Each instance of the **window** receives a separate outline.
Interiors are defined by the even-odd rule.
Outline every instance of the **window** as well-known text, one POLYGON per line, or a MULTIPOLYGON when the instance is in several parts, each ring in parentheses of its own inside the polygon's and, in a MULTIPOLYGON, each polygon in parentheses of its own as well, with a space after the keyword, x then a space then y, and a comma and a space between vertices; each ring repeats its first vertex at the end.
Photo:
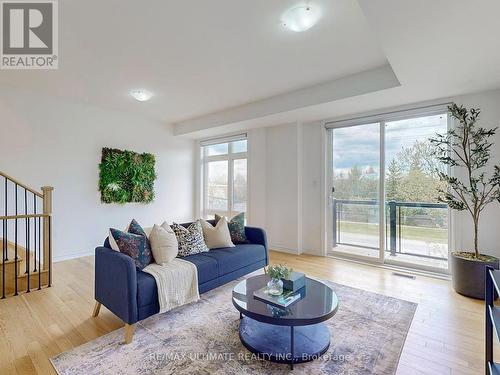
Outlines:
POLYGON ((247 208, 247 144, 246 135, 231 137, 216 140, 200 141, 202 160, 202 216, 206 218, 212 218, 215 213, 230 217, 240 212, 246 212, 247 208))
POLYGON ((439 171, 446 171, 446 167, 434 155, 429 138, 438 133, 445 133, 448 128, 447 108, 443 105, 364 117, 327 124, 329 130, 328 149, 328 186, 331 202, 328 215, 328 237, 330 252, 340 256, 357 257, 379 262, 425 269, 436 272, 448 270, 449 228, 449 209, 438 198, 440 190, 446 189, 446 185, 439 178, 439 171))

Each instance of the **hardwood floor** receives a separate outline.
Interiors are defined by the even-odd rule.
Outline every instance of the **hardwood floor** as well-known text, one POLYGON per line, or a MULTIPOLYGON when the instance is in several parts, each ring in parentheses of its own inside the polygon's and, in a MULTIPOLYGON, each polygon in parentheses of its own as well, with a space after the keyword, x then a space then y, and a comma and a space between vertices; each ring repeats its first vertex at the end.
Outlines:
MULTIPOLYGON (((418 308, 405 344, 399 365, 398 374, 482 374, 484 353, 484 310, 483 303, 460 296, 452 291, 449 281, 419 276, 414 280, 395 276, 389 270, 327 258, 304 255, 298 256, 271 251, 271 263, 285 263, 297 270, 323 279, 419 303, 418 308)), ((57 354, 75 347, 123 326, 122 322, 103 306, 97 319, 91 317, 94 308, 93 289, 93 256, 54 264, 54 287, 0 301, 0 374, 51 374, 55 373, 48 359, 57 354)), ((497 348, 494 352, 498 359, 499 352, 497 348)))

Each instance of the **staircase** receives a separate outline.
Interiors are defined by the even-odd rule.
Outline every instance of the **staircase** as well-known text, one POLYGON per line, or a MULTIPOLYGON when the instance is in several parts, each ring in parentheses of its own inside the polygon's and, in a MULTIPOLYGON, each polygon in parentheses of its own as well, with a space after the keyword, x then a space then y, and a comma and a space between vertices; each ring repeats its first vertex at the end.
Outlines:
POLYGON ((42 187, 40 192, 30 188, 5 173, 0 172, 0 233, 2 255, 0 259, 0 298, 3 299, 7 297, 51 286, 52 256, 52 187, 42 187))

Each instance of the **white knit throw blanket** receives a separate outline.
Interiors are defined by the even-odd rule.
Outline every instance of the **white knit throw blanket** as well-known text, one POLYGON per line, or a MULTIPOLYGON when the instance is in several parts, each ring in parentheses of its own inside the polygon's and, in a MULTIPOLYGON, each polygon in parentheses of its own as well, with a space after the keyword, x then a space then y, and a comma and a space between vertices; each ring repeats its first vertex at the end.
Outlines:
POLYGON ((197 268, 193 263, 177 258, 174 259, 164 265, 160 265, 153 263, 145 267, 143 271, 152 275, 155 279, 158 291, 158 297, 160 308, 160 313, 163 313, 181 305, 197 301, 200 298, 198 289, 197 268))

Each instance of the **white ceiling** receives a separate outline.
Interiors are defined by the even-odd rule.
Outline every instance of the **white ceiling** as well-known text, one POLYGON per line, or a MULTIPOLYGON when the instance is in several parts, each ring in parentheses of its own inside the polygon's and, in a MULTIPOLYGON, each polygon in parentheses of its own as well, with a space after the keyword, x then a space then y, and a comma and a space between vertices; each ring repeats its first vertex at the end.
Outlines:
POLYGON ((133 110, 166 122, 176 122, 350 75, 387 64, 386 58, 375 39, 357 3, 351 0, 314 0, 310 2, 322 10, 323 16, 317 25, 305 33, 294 33, 280 26, 280 17, 285 10, 299 3, 295 0, 159 0, 151 1, 123 0, 59 1, 59 71, 0 71, 0 83, 36 90, 47 94, 68 97, 122 110, 133 110), (145 88, 155 93, 155 97, 148 103, 137 103, 127 96, 129 89, 145 88))
MULTIPOLYGON (((239 121, 234 120, 234 115, 228 121, 224 121, 227 111, 219 113, 217 126, 210 123, 214 115, 196 119, 197 124, 205 123, 209 125, 190 132, 191 125, 189 121, 176 124, 176 132, 198 138, 225 132, 260 126, 266 126, 295 121, 308 121, 349 116, 354 114, 413 103, 432 100, 492 89, 500 88, 500 23, 497 18, 500 13, 500 2, 496 0, 420 0, 416 1, 404 0, 357 0, 373 33, 401 85, 386 89, 349 97, 338 98, 327 103, 319 102, 315 105, 308 105, 287 111, 280 111, 264 116, 256 116, 250 120, 240 115, 239 121)), ((245 106, 238 111, 244 113, 245 106)))
POLYGON ((412 1, 390 0, 358 0, 388 59, 403 86, 427 86, 428 90, 445 90, 451 93, 458 93, 495 88, 500 86, 500 23, 498 19, 500 12, 500 2, 496 0, 426 0, 412 1))
POLYGON ((270 125, 290 121, 306 121, 500 87, 500 51, 498 47, 500 2, 496 0, 311 0, 310 4, 321 7, 323 16, 318 24, 304 33, 293 33, 280 26, 280 16, 289 7, 300 4, 302 0, 181 0, 151 0, 144 2, 133 0, 59 1, 60 54, 58 71, 0 71, 0 85, 10 85, 45 94, 67 97, 105 107, 136 112, 164 122, 175 123, 175 133, 196 137, 256 126, 270 125), (128 89, 145 88, 156 94, 150 102, 137 103, 128 96, 128 89))

